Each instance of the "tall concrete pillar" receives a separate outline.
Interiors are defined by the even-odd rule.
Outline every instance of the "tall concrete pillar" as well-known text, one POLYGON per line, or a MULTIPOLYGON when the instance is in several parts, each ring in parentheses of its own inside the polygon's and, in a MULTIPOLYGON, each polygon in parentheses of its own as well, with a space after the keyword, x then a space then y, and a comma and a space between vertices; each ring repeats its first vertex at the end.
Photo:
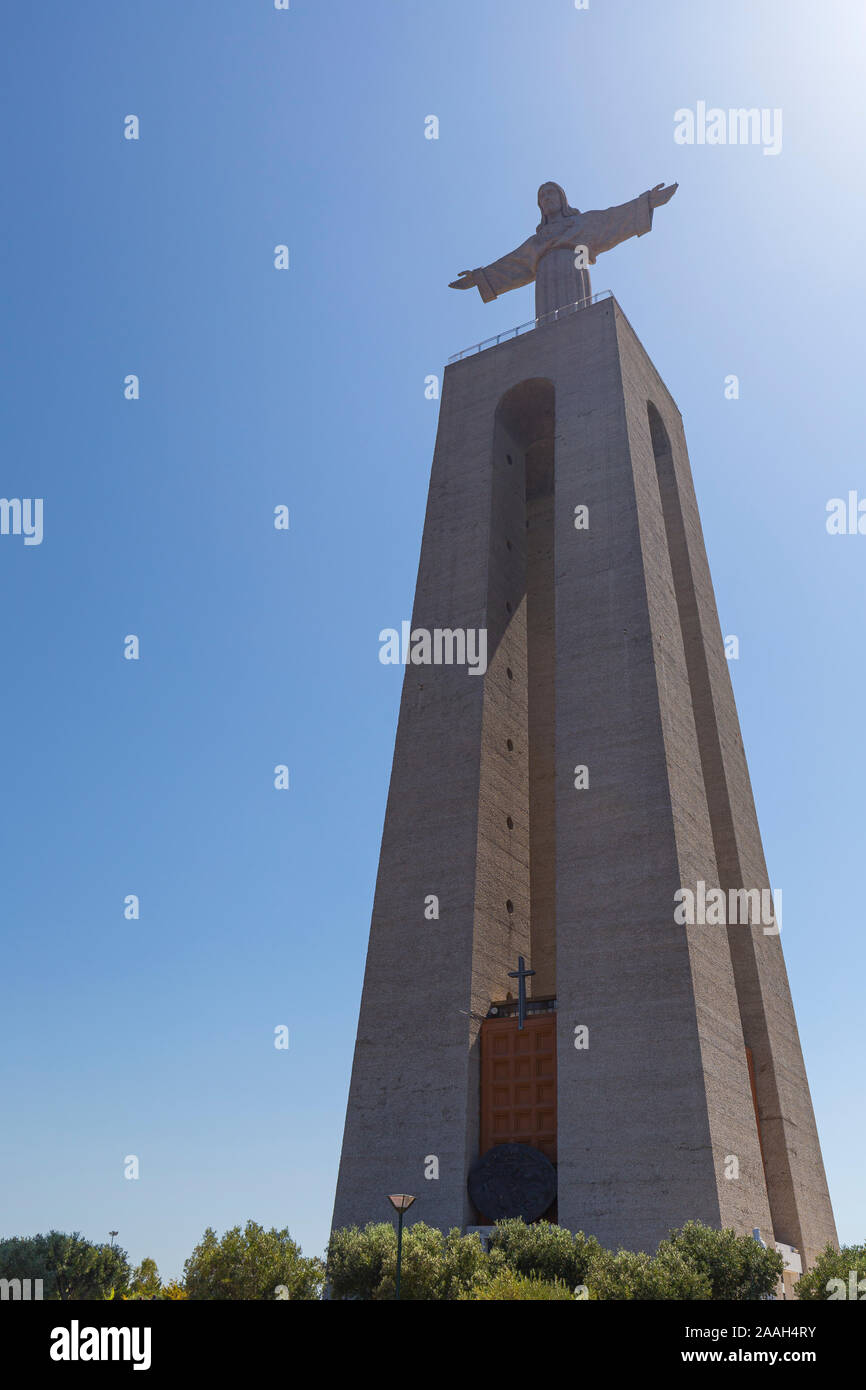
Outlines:
POLYGON ((796 1245, 808 1262, 836 1234, 778 934, 764 924, 692 925, 675 920, 676 892, 703 884, 726 891, 769 887, 679 413, 616 301, 610 297, 449 365, 445 377, 411 631, 486 629, 488 660, 484 675, 463 664, 407 664, 384 831, 334 1216, 335 1227, 387 1218, 387 1192, 416 1193, 411 1216, 446 1229, 479 1219, 467 1193, 467 1174, 479 1152, 480 1022, 511 991, 518 953, 533 967, 532 996, 556 999, 558 1212, 559 1224, 594 1234, 606 1245, 652 1250, 668 1231, 692 1218, 796 1245))

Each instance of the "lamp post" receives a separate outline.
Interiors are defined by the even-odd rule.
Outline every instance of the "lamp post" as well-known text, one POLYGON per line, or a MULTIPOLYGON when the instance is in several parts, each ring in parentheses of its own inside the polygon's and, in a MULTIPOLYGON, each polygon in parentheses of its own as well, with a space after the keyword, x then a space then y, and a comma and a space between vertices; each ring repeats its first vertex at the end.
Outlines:
POLYGON ((388 1199, 398 1214, 397 1262, 396 1273, 395 1299, 399 1301, 400 1293, 402 1247, 403 1218, 405 1213, 416 1200, 414 1196, 406 1194, 390 1194, 388 1199))
POLYGON ((113 1247, 114 1242, 114 1238, 118 1234, 117 1230, 108 1231, 111 1238, 111 1246, 113 1247))

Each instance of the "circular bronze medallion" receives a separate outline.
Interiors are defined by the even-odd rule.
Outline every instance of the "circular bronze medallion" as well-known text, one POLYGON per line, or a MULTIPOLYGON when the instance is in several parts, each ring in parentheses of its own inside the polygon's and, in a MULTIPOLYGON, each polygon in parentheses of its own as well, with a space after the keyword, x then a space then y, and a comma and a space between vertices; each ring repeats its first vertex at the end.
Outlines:
POLYGON ((556 1194, 556 1170, 548 1158, 539 1150, 529 1145, 509 1143, 494 1147, 474 1162, 469 1172, 468 1191, 474 1206, 490 1222, 511 1218, 522 1218, 527 1222, 538 1220, 552 1203, 556 1194))

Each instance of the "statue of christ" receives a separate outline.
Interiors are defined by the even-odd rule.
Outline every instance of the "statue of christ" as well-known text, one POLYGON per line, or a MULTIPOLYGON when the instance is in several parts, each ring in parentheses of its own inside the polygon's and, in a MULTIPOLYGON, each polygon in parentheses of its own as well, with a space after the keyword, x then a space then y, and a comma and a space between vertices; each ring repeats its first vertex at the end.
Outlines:
POLYGON ((548 181, 538 189, 538 204, 542 217, 534 235, 512 252, 484 267, 462 272, 449 286, 456 289, 477 287, 485 303, 504 293, 536 281, 536 318, 556 309, 590 299, 592 294, 588 265, 595 264, 597 256, 634 236, 642 236, 651 229, 653 210, 669 201, 679 186, 659 184, 629 202, 605 210, 582 213, 569 205, 561 185, 548 181))

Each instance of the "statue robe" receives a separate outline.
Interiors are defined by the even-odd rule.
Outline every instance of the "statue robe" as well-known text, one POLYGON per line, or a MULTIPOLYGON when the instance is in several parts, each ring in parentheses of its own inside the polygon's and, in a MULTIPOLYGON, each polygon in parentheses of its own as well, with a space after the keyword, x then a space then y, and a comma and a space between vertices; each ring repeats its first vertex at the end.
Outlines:
POLYGON ((588 269, 575 267, 575 247, 585 247, 589 264, 595 264, 597 256, 634 236, 640 236, 652 230, 652 212, 649 191, 629 202, 601 211, 592 211, 551 220, 513 252, 488 265, 474 270, 475 282, 485 303, 504 293, 536 281, 536 317, 591 297, 592 292, 588 269))

